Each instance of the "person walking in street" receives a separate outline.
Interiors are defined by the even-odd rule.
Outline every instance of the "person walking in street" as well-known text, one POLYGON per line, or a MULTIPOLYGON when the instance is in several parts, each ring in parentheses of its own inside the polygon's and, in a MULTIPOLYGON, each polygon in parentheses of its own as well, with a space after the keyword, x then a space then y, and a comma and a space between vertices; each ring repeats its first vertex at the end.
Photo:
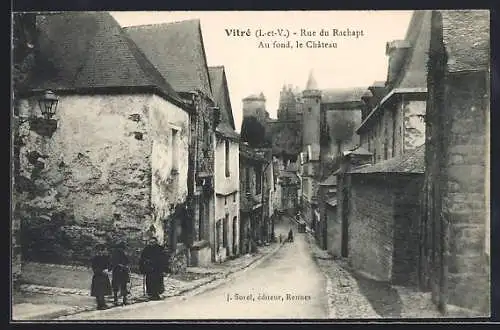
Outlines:
POLYGON ((114 298, 114 304, 118 306, 118 295, 120 294, 123 300, 123 305, 127 305, 127 295, 129 294, 127 285, 130 280, 129 259, 125 252, 125 246, 124 242, 119 242, 116 246, 111 255, 112 279, 112 286, 114 298))
POLYGON ((96 255, 92 258, 91 263, 93 274, 91 286, 91 296, 96 297, 97 309, 101 310, 107 308, 105 300, 105 296, 111 295, 112 292, 108 274, 107 272, 111 267, 109 255, 107 253, 106 248, 103 243, 96 246, 96 255))
POLYGON ((290 229, 288 235, 288 240, 289 242, 293 242, 293 233, 292 229, 290 229))
POLYGON ((158 243, 157 237, 151 237, 149 242, 142 252, 140 259, 139 269, 142 274, 145 274, 146 286, 146 292, 152 300, 161 300, 160 295, 165 291, 163 274, 166 269, 166 256, 163 248, 158 243))

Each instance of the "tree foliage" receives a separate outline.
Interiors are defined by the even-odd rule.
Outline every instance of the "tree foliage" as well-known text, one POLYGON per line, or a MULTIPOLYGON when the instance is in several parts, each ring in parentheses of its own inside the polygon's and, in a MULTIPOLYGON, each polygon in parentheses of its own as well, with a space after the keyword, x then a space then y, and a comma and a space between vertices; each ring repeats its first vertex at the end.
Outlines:
POLYGON ((241 131, 240 137, 243 142, 248 142, 249 146, 254 147, 265 147, 269 146, 269 142, 266 136, 266 127, 255 117, 251 116, 249 117, 245 117, 242 122, 241 131))

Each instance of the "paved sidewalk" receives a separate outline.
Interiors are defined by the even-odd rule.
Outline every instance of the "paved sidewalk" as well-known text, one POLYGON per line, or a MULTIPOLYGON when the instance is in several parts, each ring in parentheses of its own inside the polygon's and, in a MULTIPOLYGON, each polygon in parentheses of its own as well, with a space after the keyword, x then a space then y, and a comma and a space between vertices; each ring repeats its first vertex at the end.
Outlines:
MULTIPOLYGON (((19 290, 13 294, 13 320, 44 320, 53 319, 87 311, 96 310, 94 297, 90 297, 89 291, 92 272, 88 267, 34 263, 30 262, 23 265, 23 279, 30 284, 22 284, 19 290)), ((261 246, 257 253, 244 255, 220 264, 215 264, 208 268, 194 267, 189 266, 185 274, 173 275, 167 275, 165 279, 165 292, 163 298, 178 296, 208 285, 213 282, 222 281, 233 273, 241 271, 255 263, 267 255, 274 253, 280 246, 276 243, 268 246, 261 246)), ((129 300, 130 304, 148 301, 143 292, 143 279, 141 275, 131 273, 131 294, 129 300)), ((111 305, 111 297, 107 297, 111 305)))

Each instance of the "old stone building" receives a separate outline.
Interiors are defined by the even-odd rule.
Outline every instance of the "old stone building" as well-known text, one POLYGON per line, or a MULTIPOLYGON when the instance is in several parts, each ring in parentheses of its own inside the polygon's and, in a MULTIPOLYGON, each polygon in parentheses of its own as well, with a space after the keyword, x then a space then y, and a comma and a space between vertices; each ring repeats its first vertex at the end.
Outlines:
POLYGON ((184 227, 168 228, 168 232, 172 234, 171 248, 176 250, 178 255, 186 255, 189 259, 189 265, 206 265, 216 260, 215 201, 214 184, 215 178, 214 166, 215 150, 215 129, 218 124, 219 117, 212 91, 200 24, 200 20, 188 20, 179 22, 126 27, 125 31, 154 66, 171 84, 173 88, 185 101, 190 103, 195 109, 194 114, 191 118, 190 125, 192 138, 190 142, 190 169, 188 179, 190 202, 188 221, 184 227), (186 244, 177 244, 173 232, 181 231, 186 238, 186 244))
MULTIPOLYGON (((12 44, 13 56, 12 61, 13 98, 15 101, 18 97, 18 92, 26 89, 35 61, 35 50, 37 42, 36 23, 36 14, 32 13, 14 13, 12 19, 13 23, 12 40, 12 44)), ((22 266, 21 227, 21 220, 18 214, 16 189, 20 188, 17 184, 19 171, 19 150, 20 146, 19 133, 19 117, 16 109, 11 109, 11 145, 12 149, 11 158, 11 184, 10 188, 11 196, 11 272, 13 284, 16 288, 20 282, 22 266)))
POLYGON ((224 66, 218 66, 216 67, 209 67, 209 72, 213 94, 217 105, 220 109, 220 122, 216 129, 215 174, 215 188, 216 198, 215 202, 216 236, 215 242, 216 252, 216 262, 221 262, 230 257, 236 257, 239 253, 239 239, 240 217, 239 202, 240 204, 239 187, 239 135, 234 131, 235 127, 224 66))
POLYGON ((301 166, 302 204, 302 216, 311 228, 315 228, 315 223, 320 221, 319 203, 318 196, 319 183, 325 179, 338 168, 343 151, 351 149, 359 144, 359 140, 355 133, 355 127, 361 123, 363 104, 361 98, 365 90, 365 88, 319 89, 311 71, 305 90, 302 93, 302 151, 300 157, 301 166))
POLYGON ((422 289, 431 291, 433 300, 443 312, 448 312, 450 304, 478 311, 483 315, 490 315, 490 263, 489 172, 490 60, 490 29, 489 12, 485 10, 432 11, 432 22, 428 80, 429 97, 426 116, 427 139, 424 214, 422 221, 420 283, 422 289))
POLYGON ((340 169, 338 173, 338 218, 342 228, 340 255, 347 257, 357 270, 363 271, 378 279, 395 283, 412 285, 416 284, 416 273, 418 245, 414 240, 420 216, 419 209, 420 197, 419 192, 422 188, 423 167, 415 165, 421 163, 425 147, 425 126, 424 122, 426 101, 426 67, 430 37, 430 11, 416 11, 412 17, 404 40, 391 41, 386 44, 386 53, 389 57, 387 82, 374 82, 361 97, 364 103, 362 110, 362 121, 357 130, 359 135, 362 153, 370 156, 374 165, 367 164, 360 170, 358 164, 350 164, 350 169, 340 169), (408 245, 400 244, 400 240, 408 240, 408 245), (404 197, 393 197, 405 191, 404 197), (401 232, 400 228, 406 228, 407 231, 401 232))
POLYGON ((16 215, 22 220, 22 240, 25 259, 44 262, 67 263, 88 263, 97 243, 112 244, 124 239, 134 267, 148 234, 154 234, 161 242, 165 242, 164 232, 176 218, 184 216, 188 194, 188 163, 190 114, 194 109, 181 98, 124 33, 119 25, 107 12, 64 12, 37 16, 37 28, 36 57, 31 78, 25 89, 19 90, 15 102, 15 111, 19 124, 16 176, 16 215), (53 117, 42 117, 37 102, 41 91, 51 89, 59 97, 57 111, 53 117))
POLYGON ((341 238, 341 233, 337 231, 342 227, 337 224, 337 178, 336 174, 333 174, 319 184, 319 211, 320 215, 319 220, 315 225, 314 231, 316 235, 317 244, 324 250, 332 251, 332 246, 335 241, 339 241, 341 238))
POLYGON ((426 105, 427 90, 426 81, 426 68, 428 57, 428 51, 430 39, 430 11, 415 11, 412 17, 404 40, 391 41, 386 44, 386 54, 389 58, 388 72, 385 84, 376 81, 362 97, 367 106, 363 120, 357 131, 360 137, 360 143, 367 150, 373 153, 375 163, 401 155, 425 143, 425 125, 424 120, 426 105))
POLYGON ((265 227, 269 200, 266 191, 272 185, 272 181, 269 181, 268 169, 272 167, 270 152, 265 153, 257 151, 255 148, 251 148, 245 143, 240 143, 239 163, 240 169, 240 238, 241 250, 242 254, 254 252, 258 244, 267 241, 267 234, 266 230, 270 227, 265 227))
MULTIPOLYGON (((337 213, 334 219, 329 219, 323 224, 327 226, 326 232, 334 234, 333 240, 326 245, 331 254, 337 257, 349 257, 349 223, 351 177, 346 174, 360 166, 368 165, 373 163, 373 154, 361 147, 343 152, 338 169, 333 173, 336 177, 337 193, 336 191, 337 201, 336 209, 337 213)), ((322 230, 325 231, 324 225, 322 230)))
POLYGON ((414 150, 374 165, 369 163, 347 171, 343 179, 349 181, 347 189, 343 190, 348 194, 346 199, 348 203, 343 203, 347 236, 347 254, 349 262, 356 270, 380 281, 385 281, 396 285, 417 286, 419 239, 420 204, 424 175, 424 156, 425 146, 423 145, 414 150))

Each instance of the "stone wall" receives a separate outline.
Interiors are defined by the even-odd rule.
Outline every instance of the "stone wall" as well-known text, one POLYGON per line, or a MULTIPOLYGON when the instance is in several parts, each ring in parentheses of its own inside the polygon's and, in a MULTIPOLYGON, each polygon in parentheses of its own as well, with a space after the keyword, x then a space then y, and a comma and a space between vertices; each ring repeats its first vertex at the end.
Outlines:
MULTIPOLYGON (((20 173, 19 182, 23 192, 18 196, 20 201, 19 213, 22 220, 22 237, 25 259, 45 262, 68 263, 88 263, 97 243, 111 244, 124 238, 133 263, 137 264, 138 255, 143 247, 145 235, 152 231, 162 240, 161 218, 167 215, 165 208, 181 201, 187 187, 181 185, 169 192, 168 181, 165 177, 154 176, 152 172, 152 149, 155 144, 155 169, 166 168, 171 157, 160 146, 168 140, 161 125, 172 121, 182 128, 187 116, 185 112, 161 99, 148 95, 82 95, 66 96, 60 96, 57 116, 58 126, 52 137, 41 136, 31 130, 29 122, 22 123, 20 133, 23 144, 20 151, 20 173), (165 190, 152 199, 153 180, 165 190), (158 203, 159 198, 171 199, 168 203, 158 203), (152 118, 162 123, 152 124, 152 118)), ((25 99, 20 102, 20 113, 24 116, 35 115, 39 108, 35 99, 25 99)), ((187 172, 187 155, 179 153, 179 176, 185 177, 187 172)), ((180 137, 181 146, 186 139, 181 136, 188 133, 185 129, 180 137)))
POLYGON ((443 190, 443 214, 449 221, 449 235, 448 283, 449 303, 483 311, 489 311, 489 298, 490 286, 489 279, 490 269, 488 259, 484 252, 486 227, 485 220, 487 215, 485 201, 485 192, 489 185, 485 180, 486 158, 485 150, 489 139, 486 135, 486 112, 488 99, 483 96, 487 93, 485 84, 487 73, 482 72, 473 74, 459 74, 447 76, 448 87, 446 97, 448 104, 446 111, 448 122, 444 154, 446 165, 444 173, 447 179, 447 184, 443 190))
POLYGON ((391 282, 397 285, 412 286, 416 286, 418 282, 419 235, 421 214, 420 201, 422 197, 423 183, 424 178, 423 174, 405 174, 393 179, 390 184, 394 189, 394 240, 392 276, 391 282))
POLYGON ((393 191, 387 188, 388 182, 383 180, 370 179, 368 175, 352 175, 351 188, 349 206, 350 208, 348 220, 348 239, 349 261, 354 268, 382 281, 390 281, 392 273, 393 239, 394 233, 394 226, 393 191))
POLYGON ((433 300, 441 311, 446 312, 449 304, 480 311, 486 315, 490 315, 490 273, 489 256, 485 253, 487 225, 489 221, 485 194, 490 184, 485 180, 487 168, 486 155, 489 138, 487 134, 489 103, 489 71, 483 67, 489 55, 489 42, 483 33, 488 32, 489 21, 483 12, 442 12, 434 11, 428 81, 429 98, 426 117, 427 124, 426 173, 425 198, 422 232, 422 244, 420 274, 420 284, 422 288, 431 290, 433 300), (456 69, 465 66, 464 72, 450 72, 450 66, 456 69), (461 40, 463 34, 470 34, 472 38, 485 38, 461 40), (471 71, 470 66, 479 68, 471 71), (446 44, 454 39, 451 46, 446 44))

